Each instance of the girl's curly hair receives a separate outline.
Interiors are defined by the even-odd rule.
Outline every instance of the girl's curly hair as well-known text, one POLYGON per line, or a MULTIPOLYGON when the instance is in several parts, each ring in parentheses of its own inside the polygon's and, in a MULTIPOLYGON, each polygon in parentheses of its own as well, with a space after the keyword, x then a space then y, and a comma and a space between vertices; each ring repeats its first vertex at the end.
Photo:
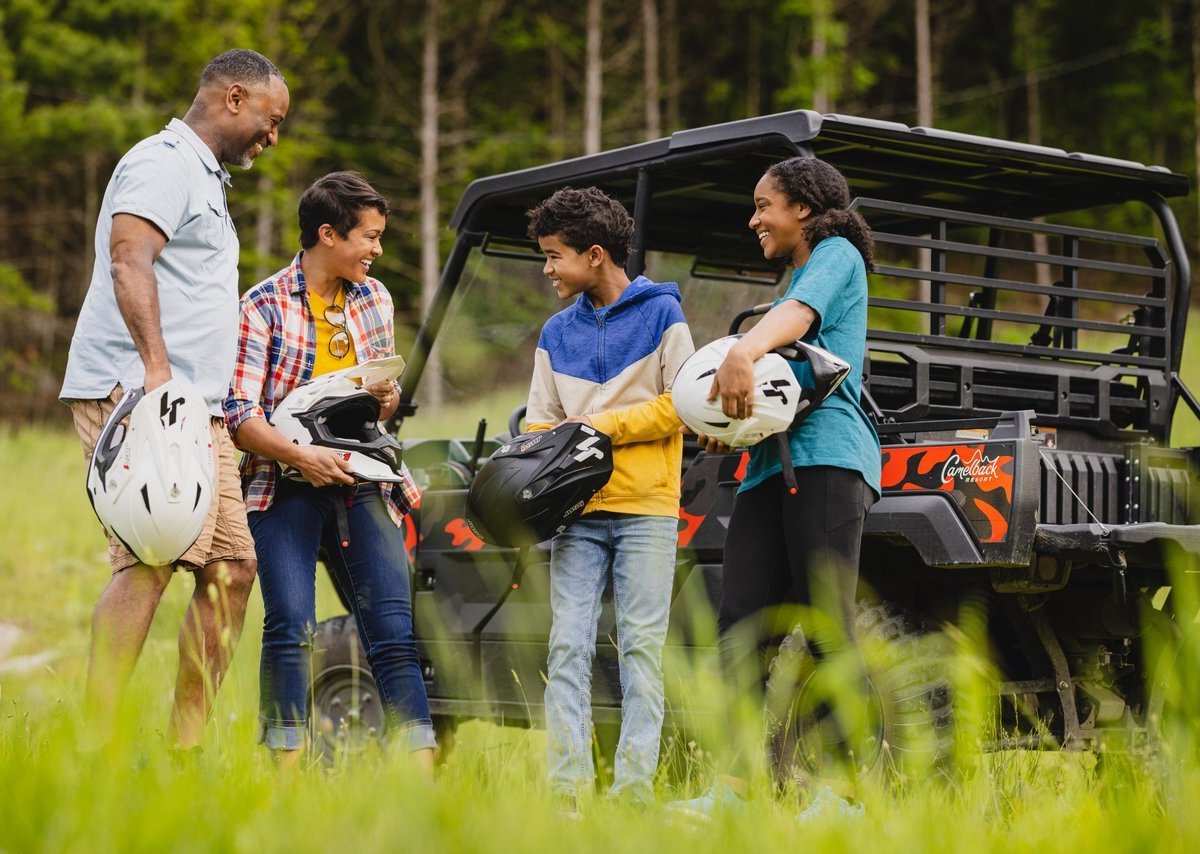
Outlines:
POLYGON ((861 253, 867 272, 873 271, 874 241, 870 227, 858 212, 847 210, 851 200, 850 193, 845 178, 835 167, 820 159, 809 157, 795 157, 773 164, 766 172, 791 204, 804 204, 812 209, 813 219, 804 229, 804 235, 813 249, 823 239, 833 236, 843 236, 861 253))

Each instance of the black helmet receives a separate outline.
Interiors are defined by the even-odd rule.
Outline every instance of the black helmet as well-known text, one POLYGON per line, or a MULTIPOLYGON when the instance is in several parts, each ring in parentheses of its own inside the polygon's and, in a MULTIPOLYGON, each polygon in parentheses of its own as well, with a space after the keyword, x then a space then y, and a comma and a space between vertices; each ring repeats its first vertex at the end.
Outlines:
POLYGON ((591 496, 607 483, 613 471, 611 442, 608 436, 584 424, 571 422, 547 431, 528 433, 516 436, 498 449, 481 467, 470 488, 467 499, 467 522, 476 535, 491 545, 510 547, 528 545, 543 541, 564 530, 580 515, 591 496))

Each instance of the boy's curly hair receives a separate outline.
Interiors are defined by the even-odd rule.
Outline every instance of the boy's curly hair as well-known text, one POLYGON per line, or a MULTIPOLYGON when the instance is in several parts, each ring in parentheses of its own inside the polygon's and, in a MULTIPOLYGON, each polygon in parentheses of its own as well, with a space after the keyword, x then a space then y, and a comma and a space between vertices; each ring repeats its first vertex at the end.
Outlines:
POLYGON ((595 187, 579 189, 564 187, 527 211, 528 235, 533 240, 557 234, 561 240, 576 251, 582 253, 595 244, 601 246, 618 266, 624 266, 628 256, 635 222, 622 204, 595 187))

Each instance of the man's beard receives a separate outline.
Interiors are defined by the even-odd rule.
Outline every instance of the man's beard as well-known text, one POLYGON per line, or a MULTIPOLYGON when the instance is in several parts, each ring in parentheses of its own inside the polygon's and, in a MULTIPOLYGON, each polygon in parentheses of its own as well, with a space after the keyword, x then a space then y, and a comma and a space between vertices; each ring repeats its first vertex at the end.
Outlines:
MULTIPOLYGON (((248 170, 252 168, 255 158, 253 154, 254 149, 260 145, 261 138, 257 138, 252 141, 243 149, 235 160, 229 161, 234 165, 244 170, 248 170)), ((262 151, 265 151, 266 147, 264 145, 262 151)))
POLYGON ((251 170, 255 159, 250 155, 256 143, 245 150, 239 155, 238 159, 234 161, 233 165, 237 166, 244 170, 251 170))

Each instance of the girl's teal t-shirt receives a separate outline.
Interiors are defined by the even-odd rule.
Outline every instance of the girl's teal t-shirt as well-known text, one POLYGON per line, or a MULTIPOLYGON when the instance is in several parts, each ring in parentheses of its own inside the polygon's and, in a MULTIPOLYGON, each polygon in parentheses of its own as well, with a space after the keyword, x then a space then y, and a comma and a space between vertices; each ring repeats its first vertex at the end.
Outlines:
MULTIPOLYGON (((847 239, 837 236, 824 239, 814 248, 807 263, 795 271, 787 291, 774 304, 793 299, 807 304, 819 316, 803 339, 840 357, 852 367, 846 380, 796 428, 789 432, 789 445, 794 467, 831 466, 860 472, 866 482, 879 496, 881 456, 878 436, 860 403, 863 365, 865 360, 867 315, 867 275, 861 254, 847 239)), ((739 492, 750 489, 783 470, 776 441, 770 438, 751 448, 749 466, 739 492)), ((802 386, 811 387, 813 383, 807 362, 789 363, 802 386)))

